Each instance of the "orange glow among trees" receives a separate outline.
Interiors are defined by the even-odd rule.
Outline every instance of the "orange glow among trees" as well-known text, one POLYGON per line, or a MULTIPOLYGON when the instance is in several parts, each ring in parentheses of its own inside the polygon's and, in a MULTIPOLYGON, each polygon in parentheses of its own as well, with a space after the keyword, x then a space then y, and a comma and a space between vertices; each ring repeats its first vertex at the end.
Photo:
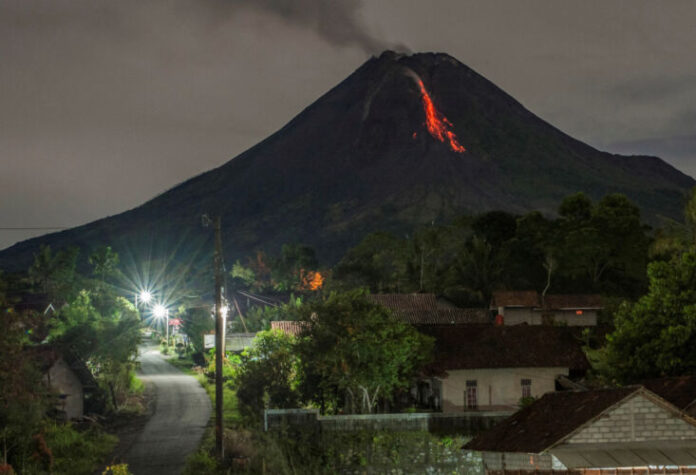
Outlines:
POLYGON ((314 291, 319 289, 323 286, 324 278, 320 272, 316 271, 307 271, 305 272, 302 268, 301 273, 302 282, 300 290, 309 290, 314 291))
POLYGON ((425 88, 423 82, 419 78, 418 83, 420 90, 424 109, 426 117, 426 125, 429 132, 433 137, 444 143, 448 143, 451 149, 456 152, 461 153, 466 151, 465 147, 460 144, 454 132, 449 129, 454 126, 447 118, 436 109, 433 102, 425 88))

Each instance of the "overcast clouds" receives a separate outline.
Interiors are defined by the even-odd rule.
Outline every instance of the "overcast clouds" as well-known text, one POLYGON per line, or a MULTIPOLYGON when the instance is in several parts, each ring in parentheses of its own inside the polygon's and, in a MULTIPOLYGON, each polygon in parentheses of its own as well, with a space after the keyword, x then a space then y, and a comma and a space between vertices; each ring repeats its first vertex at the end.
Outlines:
MULTIPOLYGON (((620 152, 657 154, 696 177, 696 67, 692 50, 696 40, 696 1, 607 1, 439 1, 381 0, 372 2, 297 0, 0 0, 0 227, 73 226, 132 208, 187 178, 221 164, 272 133, 383 47, 448 52, 496 83, 538 115, 568 133, 599 148, 620 152)), ((0 230, 0 249, 28 236, 27 232, 0 230)))

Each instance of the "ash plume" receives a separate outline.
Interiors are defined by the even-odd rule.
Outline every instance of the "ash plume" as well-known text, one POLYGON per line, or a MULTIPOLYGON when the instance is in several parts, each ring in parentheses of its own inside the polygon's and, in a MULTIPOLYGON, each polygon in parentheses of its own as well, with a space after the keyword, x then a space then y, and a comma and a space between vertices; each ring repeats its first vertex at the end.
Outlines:
POLYGON ((288 23, 312 30, 329 43, 338 46, 357 46, 367 53, 372 54, 388 49, 409 50, 405 46, 392 44, 377 38, 368 33, 360 18, 359 11, 363 4, 363 0, 337 0, 333 1, 315 0, 238 0, 238 4, 276 15, 288 23))

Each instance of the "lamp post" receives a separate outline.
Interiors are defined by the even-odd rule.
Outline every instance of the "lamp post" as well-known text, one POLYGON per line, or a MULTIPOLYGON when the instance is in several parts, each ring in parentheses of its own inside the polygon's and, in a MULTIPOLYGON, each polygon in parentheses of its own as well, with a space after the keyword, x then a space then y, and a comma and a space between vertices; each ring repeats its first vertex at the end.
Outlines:
POLYGON ((153 312, 154 316, 159 319, 166 317, 166 337, 167 347, 169 347, 169 309, 160 304, 159 304, 154 307, 153 312))

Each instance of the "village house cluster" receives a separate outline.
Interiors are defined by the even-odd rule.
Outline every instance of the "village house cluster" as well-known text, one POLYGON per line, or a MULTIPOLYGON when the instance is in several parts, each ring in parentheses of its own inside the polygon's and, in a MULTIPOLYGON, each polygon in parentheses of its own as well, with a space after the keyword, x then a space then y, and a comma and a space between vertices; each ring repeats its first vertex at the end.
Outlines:
MULTIPOLYGON (((590 390, 582 384, 590 365, 582 347, 588 327, 601 334, 603 329, 597 327, 598 313, 603 307, 599 295, 541 295, 534 291, 500 291, 493 294, 489 309, 462 309, 432 294, 377 294, 369 296, 373 301, 390 309, 394 315, 435 339, 434 359, 423 371, 424 376, 412 387, 410 395, 420 409, 451 415, 491 415, 499 422, 491 427, 485 424, 479 425, 482 431, 461 449, 481 454, 486 473, 543 473, 561 469, 574 473, 597 474, 605 467, 630 467, 631 473, 661 473, 671 467, 666 473, 694 473, 685 467, 696 465, 696 377, 665 378, 623 388, 590 390)), ((301 322, 279 321, 271 324, 272 328, 298 335, 302 329, 301 322)))

